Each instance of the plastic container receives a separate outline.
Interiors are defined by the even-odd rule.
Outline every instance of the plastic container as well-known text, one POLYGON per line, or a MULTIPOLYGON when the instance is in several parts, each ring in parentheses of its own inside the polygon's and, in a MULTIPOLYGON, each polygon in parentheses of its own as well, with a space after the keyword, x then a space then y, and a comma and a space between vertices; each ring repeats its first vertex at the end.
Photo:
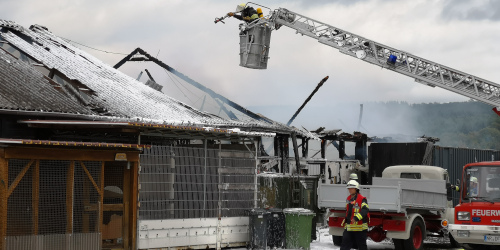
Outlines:
POLYGON ((257 25, 251 28, 240 33, 240 66, 255 69, 266 69, 267 65, 271 35, 271 30, 269 26, 263 24, 261 25, 257 25))
POLYGON ((249 248, 254 249, 267 249, 268 224, 269 217, 271 213, 264 209, 256 208, 248 211, 249 213, 249 240, 250 238, 249 248))
POLYGON ((285 216, 282 209, 274 208, 268 210, 270 214, 268 221, 268 231, 267 246, 271 248, 285 248, 285 234, 286 236, 285 229, 285 216))
POLYGON ((312 220, 315 215, 312 211, 307 209, 301 208, 289 208, 283 210, 286 220, 286 249, 297 249, 301 248, 306 249, 310 249, 311 237, 312 224, 312 220))

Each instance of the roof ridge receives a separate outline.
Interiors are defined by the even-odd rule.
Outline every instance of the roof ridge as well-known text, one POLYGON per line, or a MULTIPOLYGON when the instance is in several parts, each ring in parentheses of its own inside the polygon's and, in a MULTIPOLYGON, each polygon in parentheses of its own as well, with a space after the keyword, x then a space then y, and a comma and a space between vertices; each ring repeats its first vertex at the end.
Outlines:
POLYGON ((17 22, 1 19, 0 20, 0 27, 3 27, 13 29, 21 32, 24 31, 24 27, 16 23, 17 22))

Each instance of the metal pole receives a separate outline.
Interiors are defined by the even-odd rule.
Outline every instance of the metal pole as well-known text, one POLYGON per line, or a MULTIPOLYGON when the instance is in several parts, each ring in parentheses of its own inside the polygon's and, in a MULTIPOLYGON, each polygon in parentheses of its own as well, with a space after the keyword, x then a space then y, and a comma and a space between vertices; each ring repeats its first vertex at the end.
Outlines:
POLYGON ((218 157, 219 155, 218 174, 218 215, 217 232, 216 249, 219 250, 221 249, 221 241, 222 237, 221 232, 221 223, 222 211, 221 192, 221 175, 220 170, 222 166, 221 161, 221 140, 219 143, 219 152, 218 157))
POLYGON ((207 166, 207 139, 204 139, 204 180, 203 185, 204 189, 203 196, 203 210, 202 215, 203 213, 203 218, 205 218, 206 202, 206 191, 207 189, 206 184, 207 166))
POLYGON ((254 208, 257 208, 257 200, 258 182, 258 175, 257 177, 258 171, 258 140, 254 140, 255 152, 254 158, 255 160, 255 168, 254 185, 254 208))

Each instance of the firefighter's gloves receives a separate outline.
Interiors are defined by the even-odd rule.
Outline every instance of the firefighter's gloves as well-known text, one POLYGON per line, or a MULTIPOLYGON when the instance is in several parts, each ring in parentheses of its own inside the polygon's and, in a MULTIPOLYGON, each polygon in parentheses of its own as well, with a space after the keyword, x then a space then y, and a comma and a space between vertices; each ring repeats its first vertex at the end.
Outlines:
POLYGON ((233 12, 230 12, 226 14, 231 17, 235 15, 234 14, 233 12))
POLYGON ((242 18, 246 21, 250 21, 252 19, 249 17, 244 17, 242 18))

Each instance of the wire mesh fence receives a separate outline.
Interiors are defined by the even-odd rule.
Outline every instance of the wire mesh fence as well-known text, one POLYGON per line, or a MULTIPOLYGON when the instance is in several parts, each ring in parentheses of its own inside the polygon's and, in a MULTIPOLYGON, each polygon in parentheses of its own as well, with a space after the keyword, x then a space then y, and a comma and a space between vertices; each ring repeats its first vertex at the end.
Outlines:
POLYGON ((255 176, 256 161, 252 153, 239 151, 185 147, 163 146, 154 146, 149 149, 145 150, 141 157, 140 187, 139 196, 140 203, 139 220, 172 219, 205 218, 218 217, 245 216, 246 211, 254 206, 256 181, 255 176), (236 169, 240 171, 231 171, 236 169))
POLYGON ((101 237, 99 229, 99 213, 101 196, 93 183, 100 183, 101 162, 85 162, 54 160, 9 159, 8 164, 8 177, 9 191, 8 196, 6 249, 65 249, 101 249, 101 237))

